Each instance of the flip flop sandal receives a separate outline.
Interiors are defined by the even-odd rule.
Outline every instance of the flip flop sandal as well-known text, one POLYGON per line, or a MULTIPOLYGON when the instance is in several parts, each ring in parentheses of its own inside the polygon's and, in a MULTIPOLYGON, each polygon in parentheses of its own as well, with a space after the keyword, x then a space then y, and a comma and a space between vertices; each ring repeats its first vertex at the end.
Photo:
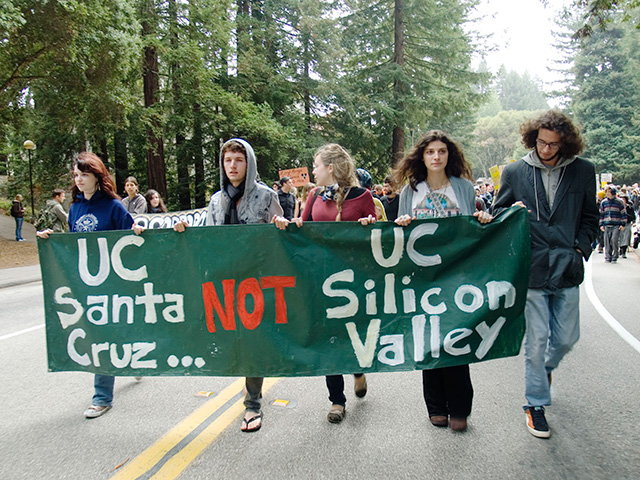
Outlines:
POLYGON ((244 418, 243 417, 241 431, 246 432, 254 432, 260 430, 262 424, 261 419, 262 421, 262 413, 257 413, 257 414, 248 419, 244 418), (249 428, 249 424, 256 421, 259 421, 257 427, 249 428))

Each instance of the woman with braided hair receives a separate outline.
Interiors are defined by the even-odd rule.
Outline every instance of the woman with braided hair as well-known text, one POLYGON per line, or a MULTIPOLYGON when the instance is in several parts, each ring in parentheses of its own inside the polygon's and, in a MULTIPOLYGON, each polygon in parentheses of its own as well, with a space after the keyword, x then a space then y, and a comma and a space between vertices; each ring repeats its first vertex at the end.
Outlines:
MULTIPOLYGON (((314 156, 314 167, 313 171, 318 187, 310 192, 304 208, 302 218, 294 218, 290 221, 280 216, 276 216, 272 219, 278 229, 284 230, 290 223, 294 223, 300 228, 305 221, 357 221, 364 225, 375 223, 376 213, 373 198, 370 192, 365 188, 360 187, 356 174, 355 164, 348 152, 338 144, 328 144, 318 149, 314 156)), ((327 418, 330 423, 339 423, 344 419, 345 413, 346 398, 344 392, 344 377, 340 375, 327 375, 326 382, 329 393, 329 399, 332 405, 327 418)), ((364 374, 355 374, 354 387, 355 395, 361 398, 367 394, 367 384, 364 374)))

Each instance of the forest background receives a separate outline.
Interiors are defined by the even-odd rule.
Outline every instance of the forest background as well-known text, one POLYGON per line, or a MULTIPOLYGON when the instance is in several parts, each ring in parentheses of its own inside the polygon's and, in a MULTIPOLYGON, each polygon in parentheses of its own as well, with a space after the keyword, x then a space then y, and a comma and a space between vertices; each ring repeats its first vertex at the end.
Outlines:
POLYGON ((483 62, 472 64, 487 52, 489 42, 474 30, 476 0, 0 0, 0 175, 7 179, 0 193, 8 199, 21 192, 30 206, 30 172, 36 208, 43 205, 54 187, 69 187, 72 157, 83 149, 96 152, 114 173, 120 194, 127 176, 137 176, 142 188, 158 189, 172 210, 206 206, 210 194, 219 188, 218 156, 221 143, 232 137, 243 137, 255 147, 261 179, 270 185, 282 169, 311 166, 314 149, 327 142, 339 142, 351 152, 358 166, 368 169, 379 183, 395 162, 427 130, 439 127, 460 141, 477 177, 489 177, 489 168, 523 156, 518 129, 523 120, 552 105, 566 110, 581 126, 588 144, 584 155, 596 164, 597 173, 612 173, 615 183, 632 183, 640 180, 640 47, 637 27, 640 21, 636 0, 578 0, 556 18, 557 46, 562 58, 555 65, 532 65, 532 69, 557 68, 563 81, 549 89, 534 76, 501 69, 493 76, 483 62), (22 145, 28 138, 38 147, 29 153, 22 145))

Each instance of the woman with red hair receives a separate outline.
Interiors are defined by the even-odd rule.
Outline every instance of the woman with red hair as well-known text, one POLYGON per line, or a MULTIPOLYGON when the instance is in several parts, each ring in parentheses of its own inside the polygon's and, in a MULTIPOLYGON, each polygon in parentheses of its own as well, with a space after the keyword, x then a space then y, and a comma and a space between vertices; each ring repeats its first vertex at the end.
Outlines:
MULTIPOLYGON (((133 219, 123 204, 116 192, 115 184, 112 177, 99 157, 89 152, 81 152, 73 163, 73 170, 74 184, 72 188, 72 201, 69 211, 68 219, 70 232, 85 232, 132 229, 136 234, 140 234, 145 228, 134 223, 133 219)), ((95 374, 94 385, 95 390, 91 405, 84 412, 85 418, 96 418, 107 412, 112 406, 115 377, 108 375, 95 374)), ((46 239, 53 231, 49 229, 36 233, 41 238, 46 239)))

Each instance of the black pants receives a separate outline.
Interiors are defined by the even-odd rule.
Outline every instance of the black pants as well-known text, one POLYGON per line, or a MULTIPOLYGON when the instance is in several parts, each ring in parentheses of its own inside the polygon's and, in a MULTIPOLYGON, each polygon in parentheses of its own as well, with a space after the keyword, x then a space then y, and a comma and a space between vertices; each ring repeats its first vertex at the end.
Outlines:
POLYGON ((598 229, 597 240, 598 250, 601 254, 604 248, 604 233, 602 230, 598 229))
POLYGON ((472 406, 473 391, 468 364, 460 366, 448 367, 429 370, 423 370, 422 374, 423 378, 423 393, 429 416, 442 415, 457 418, 465 418, 470 415, 472 406))
MULTIPOLYGON (((333 405, 334 404, 345 406, 346 404, 346 398, 344 394, 344 379, 343 375, 327 375, 326 378, 326 384, 329 391, 329 399, 333 405)), ((361 374, 355 374, 354 377, 359 378, 364 374, 360 373, 361 374)))

